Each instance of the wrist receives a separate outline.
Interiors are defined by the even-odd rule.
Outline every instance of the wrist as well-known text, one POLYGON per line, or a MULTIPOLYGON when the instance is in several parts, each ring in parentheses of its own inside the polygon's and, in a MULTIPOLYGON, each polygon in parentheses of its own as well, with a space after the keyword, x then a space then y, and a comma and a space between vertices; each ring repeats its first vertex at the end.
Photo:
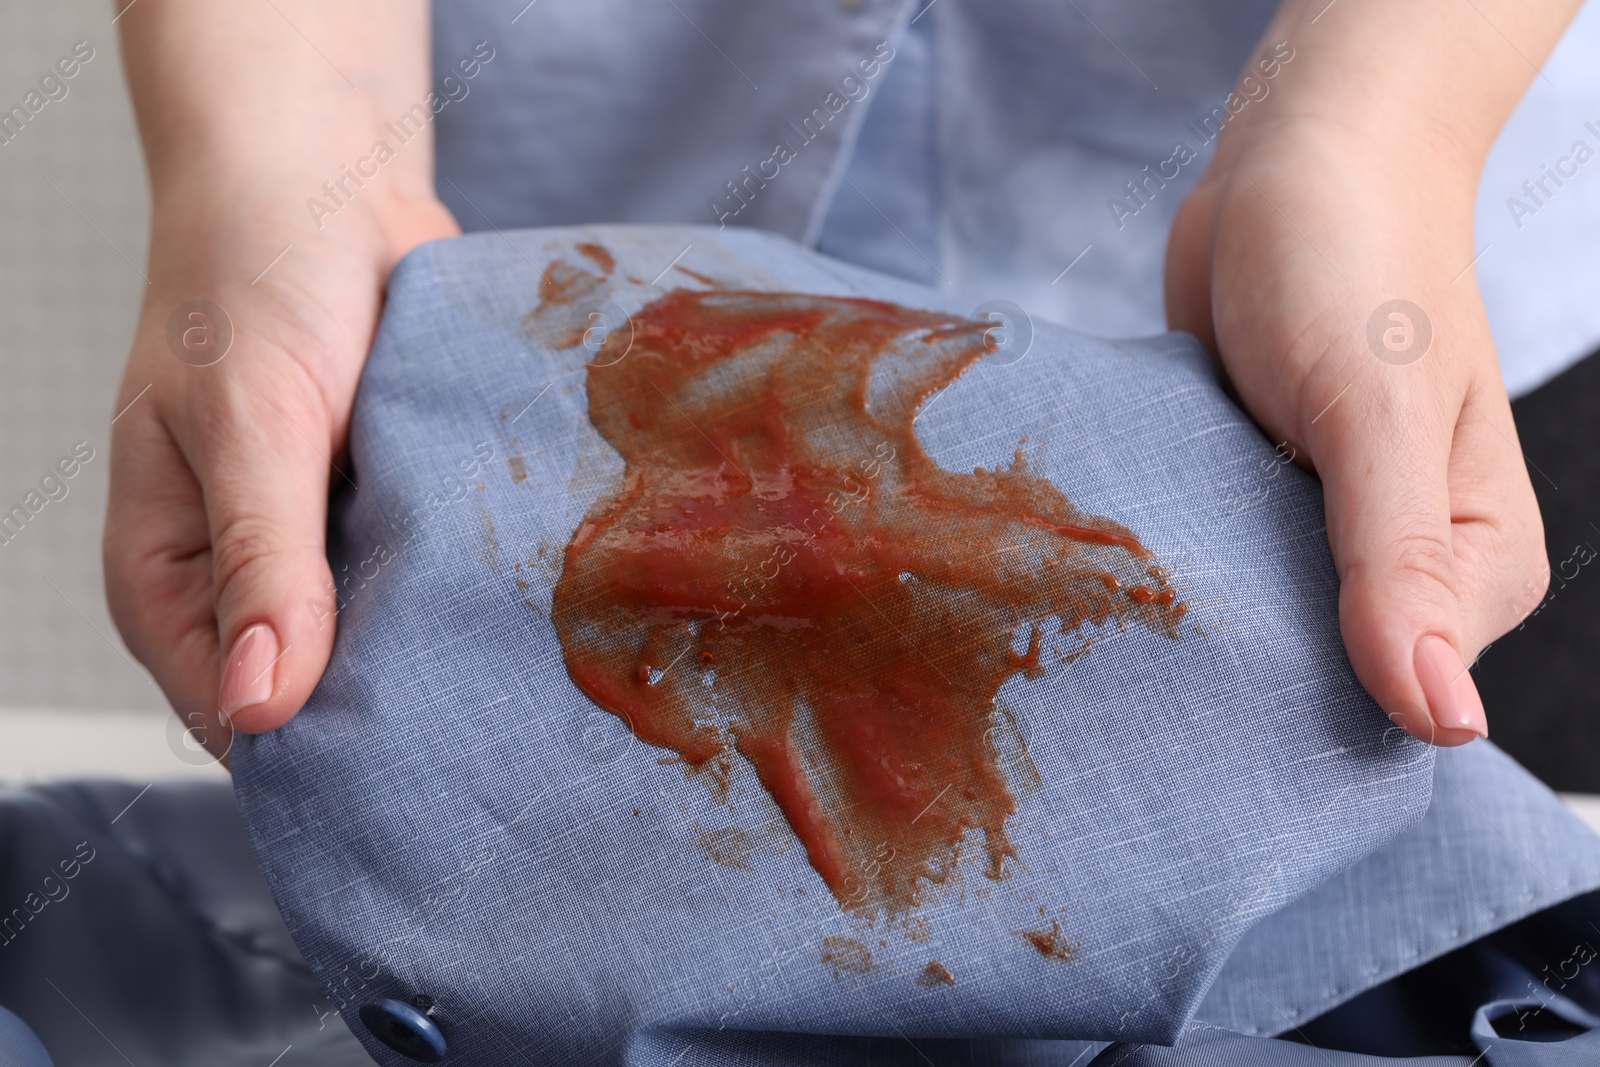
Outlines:
POLYGON ((286 158, 252 160, 240 152, 194 152, 152 182, 151 248, 179 247, 191 258, 212 247, 229 256, 244 243, 267 243, 278 249, 287 244, 335 243, 387 264, 409 249, 407 232, 456 228, 433 189, 431 152, 419 138, 398 150, 372 152, 374 143, 397 144, 392 134, 379 138, 350 138, 347 151, 294 149, 286 158))
POLYGON ((204 216, 242 228, 251 225, 245 215, 260 215, 258 226, 318 233, 306 201, 321 196, 329 209, 357 208, 352 214, 384 214, 388 205, 433 199, 432 115, 424 108, 407 129, 389 129, 430 94, 426 0, 349 0, 333 5, 310 0, 283 0, 267 5, 217 5, 207 0, 144 0, 119 20, 126 70, 145 150, 157 223, 180 229, 186 216, 204 216), (370 159, 379 141, 389 142, 380 165, 370 159), (367 156, 368 178, 355 174, 367 156))
POLYGON ((1308 145, 1315 138, 1329 142, 1320 155, 1362 168, 1376 180, 1400 186, 1422 186, 1444 200, 1472 199, 1487 155, 1530 81, 1576 9, 1579 0, 1550 0, 1527 9, 1504 0, 1480 0, 1468 14, 1448 0, 1416 0, 1402 5, 1385 0, 1284 0, 1243 73, 1251 76, 1260 62, 1268 63, 1277 76, 1252 95, 1248 76, 1236 92, 1253 100, 1223 132, 1217 155, 1218 172, 1228 170, 1236 156, 1261 142, 1308 145), (1495 28, 1503 24, 1515 42, 1495 28))

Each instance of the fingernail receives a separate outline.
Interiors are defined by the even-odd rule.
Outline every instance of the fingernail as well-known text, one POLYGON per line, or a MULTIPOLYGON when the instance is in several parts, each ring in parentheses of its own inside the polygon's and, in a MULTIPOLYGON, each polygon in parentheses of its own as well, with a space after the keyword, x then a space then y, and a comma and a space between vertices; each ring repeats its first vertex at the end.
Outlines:
POLYGON ((1483 739, 1488 737, 1487 720, 1480 697, 1466 664, 1451 644, 1441 636, 1429 634, 1421 638, 1415 647, 1414 662, 1416 671, 1433 720, 1442 729, 1471 731, 1483 739))
POLYGON ((244 709, 268 700, 275 690, 275 665, 280 655, 278 638, 270 625, 259 623, 246 628, 236 640, 224 668, 219 697, 219 706, 224 713, 230 716, 244 709))

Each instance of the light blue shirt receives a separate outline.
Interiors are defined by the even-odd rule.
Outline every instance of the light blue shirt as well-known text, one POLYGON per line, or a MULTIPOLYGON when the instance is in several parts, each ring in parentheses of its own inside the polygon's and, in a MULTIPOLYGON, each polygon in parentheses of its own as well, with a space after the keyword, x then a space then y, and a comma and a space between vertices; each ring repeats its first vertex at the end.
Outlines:
POLYGON ((1390 725, 1353 677, 1338 635, 1336 586, 1316 482, 1283 458, 1224 394, 1212 359, 1187 335, 1105 343, 1042 322, 1017 358, 980 362, 921 409, 915 431, 929 456, 948 471, 998 470, 1026 440, 1029 470, 1059 486, 1083 510, 1125 522, 1171 571, 1187 607, 1179 640, 1137 625, 1096 629, 1093 650, 1069 661, 1046 643, 1042 678, 1013 678, 1000 689, 1033 765, 1015 771, 1017 865, 994 883, 975 831, 953 872, 917 909, 928 936, 884 918, 872 925, 841 908, 747 764, 734 761, 725 797, 633 734, 574 684, 553 619, 558 559, 625 467, 590 418, 589 353, 571 347, 571 327, 596 306, 634 315, 670 287, 722 286, 878 299, 960 315, 933 291, 807 252, 783 238, 745 228, 592 227, 478 234, 421 247, 398 265, 353 415, 349 446, 358 488, 341 491, 330 514, 330 558, 343 601, 331 664, 304 711, 279 731, 234 742, 235 786, 264 870, 297 943, 336 1006, 383 1064, 396 1067, 357 1015, 375 1001, 430 997, 455 1064, 921 1064, 901 1040, 969 1042, 941 1061, 1084 1066, 1084 1041, 1171 1041, 1197 1021, 1255 1037, 1279 1033, 1439 954, 1600 885, 1600 842, 1527 773, 1487 743, 1436 752, 1390 725), (606 265, 577 304, 533 316, 543 279, 580 261, 606 265), (702 834, 726 828, 754 842, 748 863, 715 863, 702 834), (855 938, 871 965, 839 978, 824 956, 829 937, 855 938), (1070 961, 1021 934, 1054 929, 1072 937, 1070 961), (933 960, 957 978, 934 989, 915 981, 933 960))
MULTIPOLYGON (((1035 315, 1091 334, 1130 338, 1164 331, 1161 266, 1173 214, 1211 157, 1219 112, 1276 5, 1275 0, 1022 3, 1006 0, 828 0, 754 8, 737 0, 681 0, 643 5, 612 0, 440 0, 435 5, 435 62, 442 78, 487 41, 496 56, 438 116, 440 192, 467 230, 600 222, 707 223, 766 228, 841 258, 943 289, 959 303, 1008 298, 1035 315)), ((1600 301, 1593 300, 1595 240, 1600 227, 1600 80, 1600 5, 1589 4, 1540 74, 1488 159, 1477 208, 1476 268, 1509 390, 1524 393, 1600 345, 1600 301)))

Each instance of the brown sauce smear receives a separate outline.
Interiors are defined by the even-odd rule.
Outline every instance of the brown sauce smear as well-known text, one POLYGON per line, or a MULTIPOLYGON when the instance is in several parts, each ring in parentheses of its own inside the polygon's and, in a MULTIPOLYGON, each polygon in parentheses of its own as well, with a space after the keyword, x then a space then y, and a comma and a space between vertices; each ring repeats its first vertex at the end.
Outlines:
POLYGON ((591 242, 584 242, 575 244, 575 250, 590 260, 604 275, 608 275, 615 269, 615 260, 609 251, 601 245, 591 242))
POLYGON ((695 280, 711 288, 715 289, 724 288, 720 283, 706 275, 679 264, 674 264, 674 269, 695 280))
POLYGON ((1131 620, 1175 637, 1184 608, 1132 531, 1080 510, 1018 455, 1008 468, 954 474, 926 455, 912 426, 918 407, 984 356, 986 324, 874 301, 764 292, 679 290, 636 312, 627 358, 591 362, 587 379, 590 421, 627 463, 618 487, 593 506, 568 545, 552 608, 570 677, 598 705, 623 718, 641 741, 674 751, 685 764, 725 783, 733 750, 751 764, 842 907, 864 917, 903 914, 955 868, 966 833, 982 829, 992 877, 1015 852, 1005 828, 1016 807, 992 735, 997 690, 1012 675, 1039 676, 1045 634, 1131 620))
POLYGON ((555 260, 548 264, 542 277, 540 287, 541 307, 570 303, 595 295, 603 281, 603 277, 573 266, 561 260, 555 260))
POLYGON ((1079 946, 1066 939, 1059 921, 1052 920, 1050 928, 1032 931, 1025 931, 1020 934, 1043 956, 1072 963, 1077 957, 1079 946))
POLYGON ((824 938, 821 959, 824 964, 833 968, 836 977, 842 977, 846 973, 860 975, 871 973, 874 968, 871 952, 861 941, 845 936, 829 936, 824 938))
POLYGON ((936 988, 942 985, 954 985, 956 980, 954 976, 942 962, 936 960, 929 962, 916 979, 917 984, 926 988, 936 988))

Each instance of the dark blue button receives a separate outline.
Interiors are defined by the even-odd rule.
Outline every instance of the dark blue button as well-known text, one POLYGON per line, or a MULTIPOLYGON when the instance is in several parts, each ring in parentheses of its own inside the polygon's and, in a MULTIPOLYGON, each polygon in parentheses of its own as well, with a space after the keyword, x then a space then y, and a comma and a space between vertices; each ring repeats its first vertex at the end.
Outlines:
POLYGON ((363 1024, 376 1039, 389 1048, 419 1062, 430 1063, 442 1062, 446 1051, 446 1041, 440 1029, 423 1011, 412 1005, 398 1000, 386 998, 371 1002, 361 1007, 359 1016, 363 1024))

